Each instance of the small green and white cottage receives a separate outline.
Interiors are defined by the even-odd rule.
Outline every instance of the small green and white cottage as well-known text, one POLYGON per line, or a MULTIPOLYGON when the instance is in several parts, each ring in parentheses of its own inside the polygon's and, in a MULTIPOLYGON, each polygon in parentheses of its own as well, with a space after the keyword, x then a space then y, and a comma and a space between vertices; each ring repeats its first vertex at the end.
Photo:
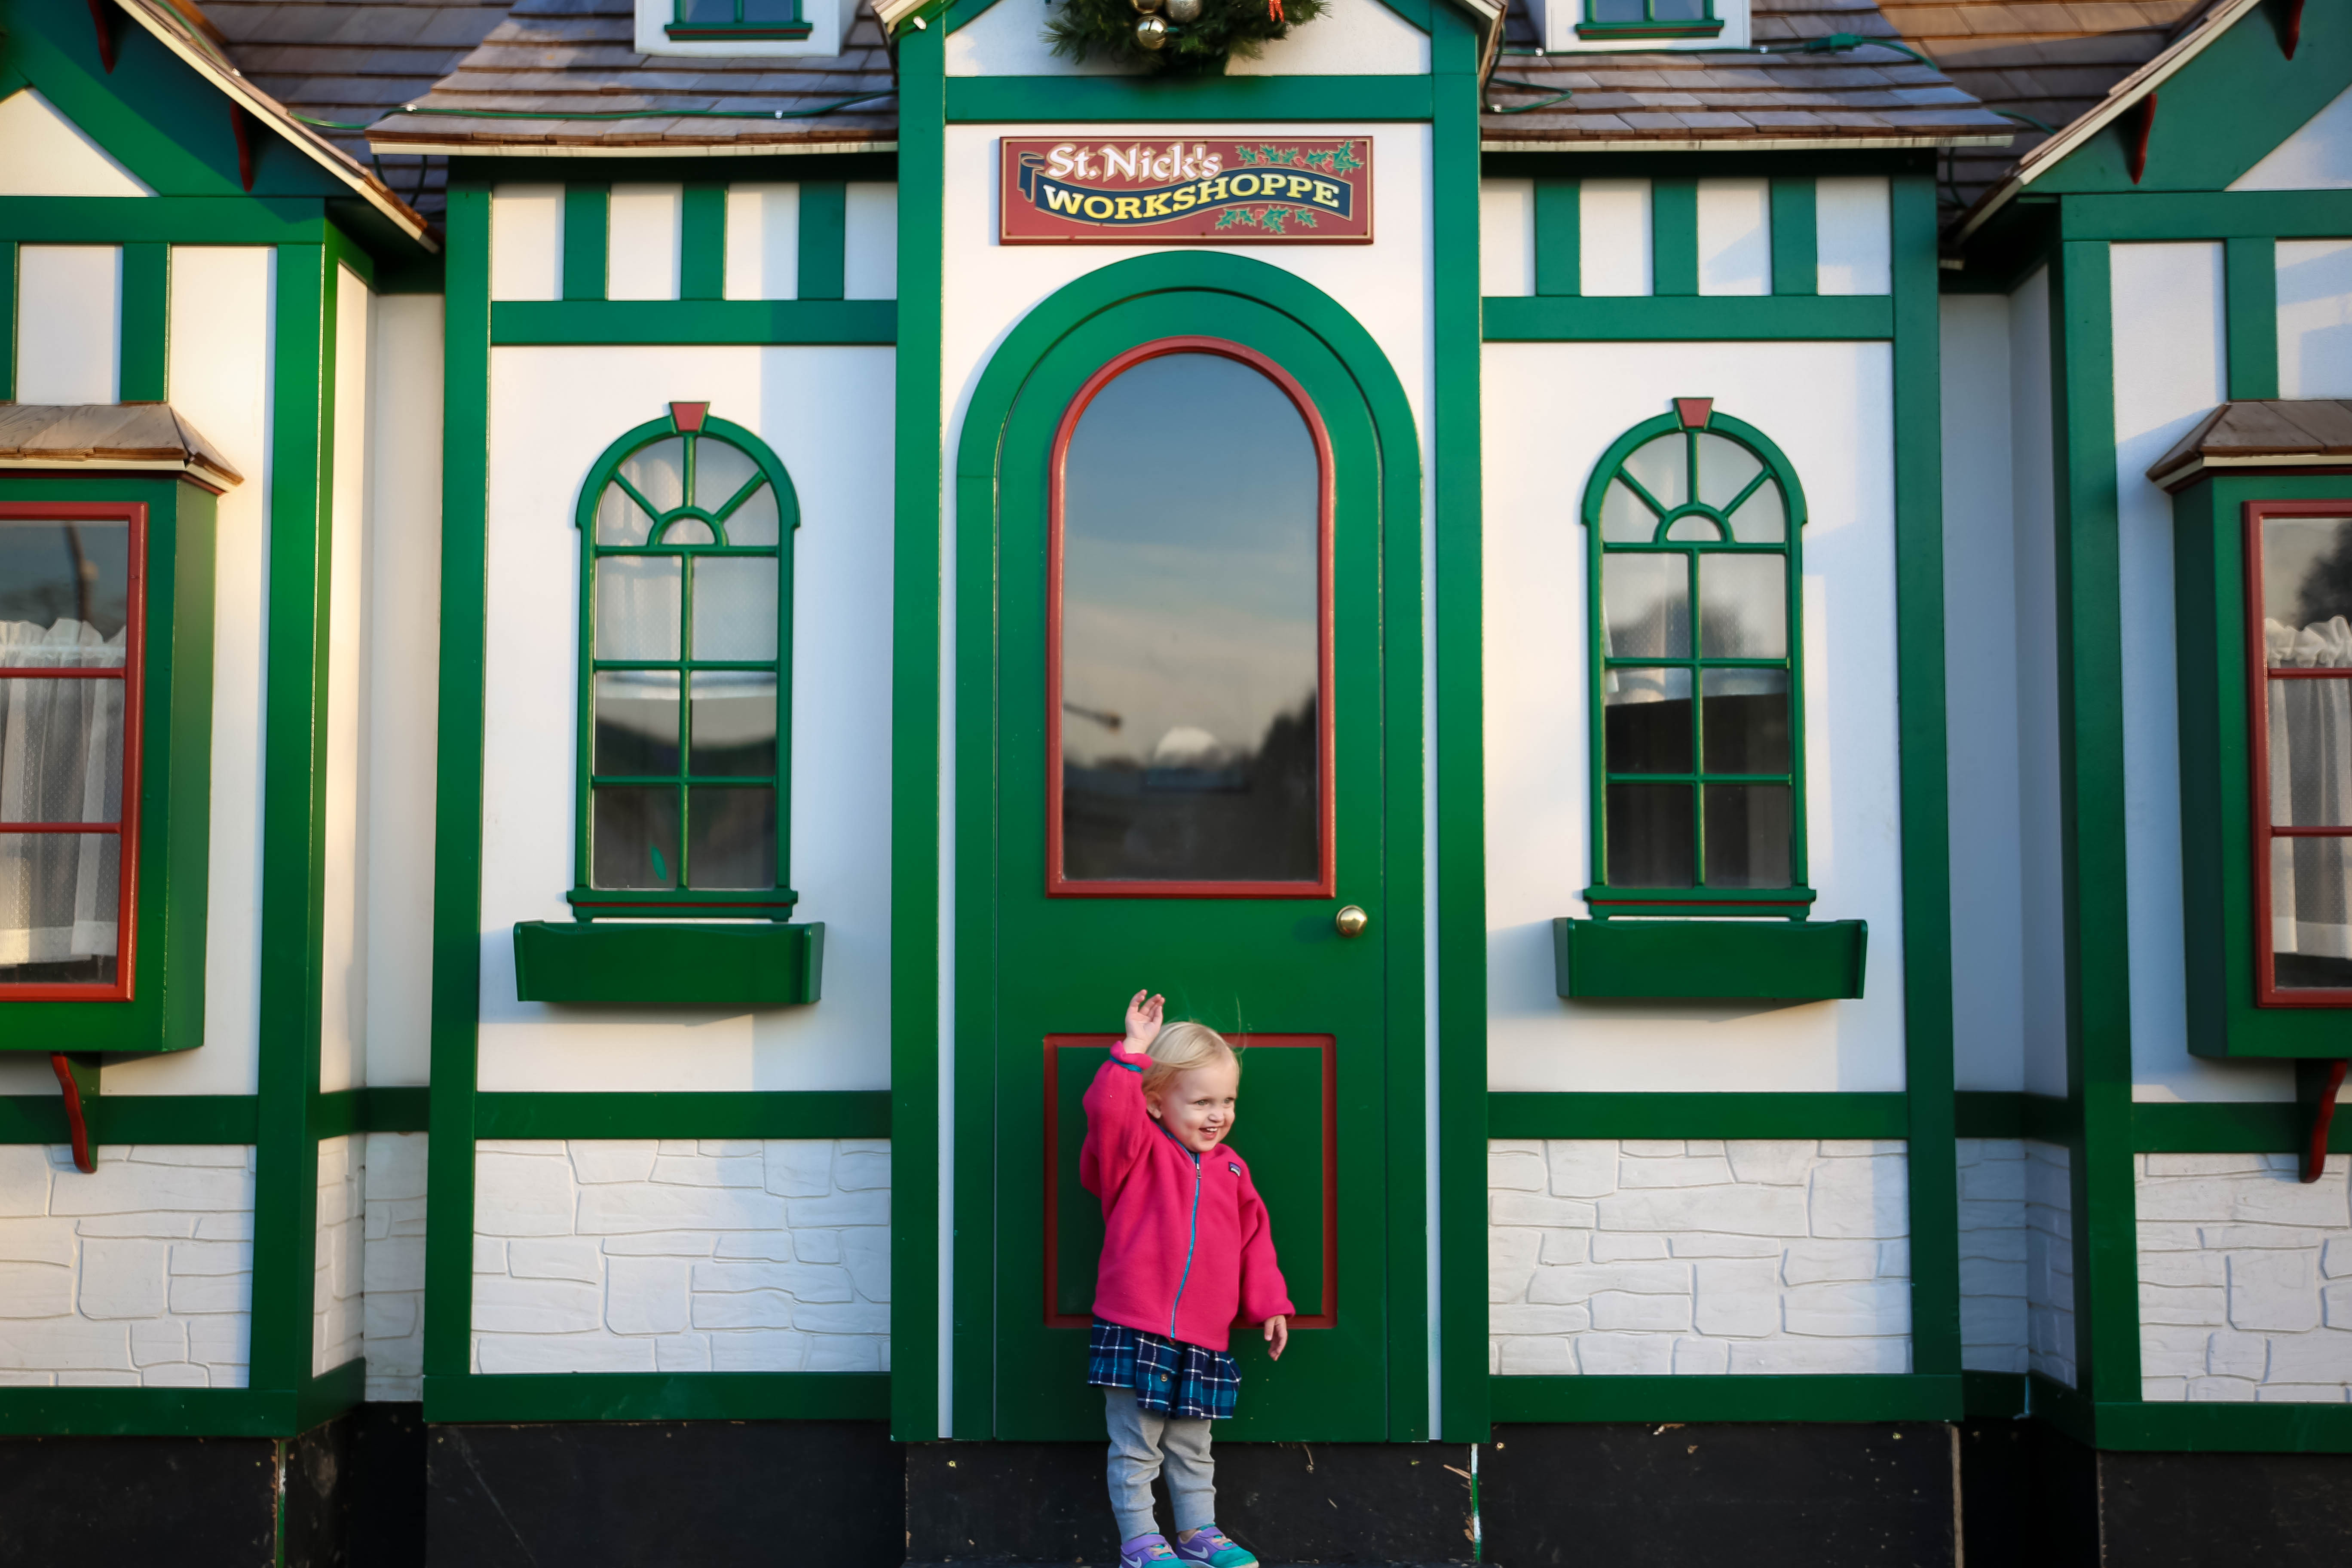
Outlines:
POLYGON ((2352 15, 2295 0, 0 0, 0 1561, 319 1564, 1072 1563, 1114 1556, 1084 1354, 1100 1222, 1076 1175, 1083 1089, 1139 984, 1244 1047, 1240 1125, 1300 1316, 1279 1367, 1248 1343, 1220 1521, 1271 1563, 1806 1563, 2343 1562, 2352 1537, 2352 1128, 2331 1121, 2352 1049, 2352 15))

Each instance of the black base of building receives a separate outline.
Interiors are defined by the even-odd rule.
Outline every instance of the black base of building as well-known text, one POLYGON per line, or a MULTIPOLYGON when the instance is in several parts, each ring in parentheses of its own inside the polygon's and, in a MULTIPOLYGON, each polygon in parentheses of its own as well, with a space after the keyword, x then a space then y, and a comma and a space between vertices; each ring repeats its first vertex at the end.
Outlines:
MULTIPOLYGON (((0 1437, 0 1563, 71 1562, 79 1568, 480 1568, 541 1561, 579 1568, 812 1563, 830 1568, 1115 1563, 1099 1444, 893 1443, 881 1423, 604 1423, 425 1426, 416 1405, 371 1405, 294 1439, 0 1437)), ((1477 1452, 1484 1563, 1508 1568, 1567 1568, 1633 1561, 1648 1567, 1955 1568, 1964 1560, 2023 1568, 2193 1568, 2221 1562, 2292 1568, 2352 1563, 2352 1455, 2095 1453, 2035 1420, 1963 1423, 1501 1426, 1477 1452)), ((1464 1445, 1228 1444, 1219 1445, 1220 1522, 1268 1565, 1471 1563, 1469 1451, 1464 1445)))

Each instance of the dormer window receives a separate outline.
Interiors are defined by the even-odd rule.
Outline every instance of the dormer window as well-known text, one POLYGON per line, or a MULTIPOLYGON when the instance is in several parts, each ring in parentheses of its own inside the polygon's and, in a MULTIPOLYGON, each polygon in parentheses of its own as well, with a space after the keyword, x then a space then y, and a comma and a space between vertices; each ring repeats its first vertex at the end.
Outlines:
POLYGON ((675 18, 665 26, 666 36, 674 40, 727 41, 730 40, 801 39, 810 36, 813 24, 802 18, 800 0, 672 0, 675 18))
POLYGON ((1715 38, 1722 33, 1725 22, 1716 15, 1716 0, 1582 0, 1584 16, 1575 28, 1579 37, 1613 40, 1636 38, 1650 39, 1715 38))

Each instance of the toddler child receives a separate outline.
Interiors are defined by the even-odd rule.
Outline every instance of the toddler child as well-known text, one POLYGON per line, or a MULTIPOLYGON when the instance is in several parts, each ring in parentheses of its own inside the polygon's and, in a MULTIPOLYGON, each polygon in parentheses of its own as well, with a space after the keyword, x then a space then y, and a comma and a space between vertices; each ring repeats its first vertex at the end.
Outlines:
POLYGON ((1255 1557, 1215 1527, 1211 1421, 1231 1416, 1238 1392, 1238 1366, 1226 1347, 1233 1322, 1261 1322, 1272 1358, 1283 1353, 1292 1306, 1276 1258, 1265 1208, 1240 1156, 1222 1144, 1234 1120, 1240 1065, 1228 1043, 1205 1026, 1181 1022, 1162 1027, 1165 997, 1139 991, 1128 1005, 1125 1034, 1086 1092, 1087 1131, 1080 1160, 1080 1181, 1102 1202, 1105 1226, 1089 1359, 1088 1384, 1105 1389, 1110 1497, 1121 1539, 1120 1568, 1176 1562, 1218 1568, 1258 1568, 1255 1557), (1165 1463, 1178 1531, 1173 1549, 1155 1527, 1151 1482, 1165 1463))

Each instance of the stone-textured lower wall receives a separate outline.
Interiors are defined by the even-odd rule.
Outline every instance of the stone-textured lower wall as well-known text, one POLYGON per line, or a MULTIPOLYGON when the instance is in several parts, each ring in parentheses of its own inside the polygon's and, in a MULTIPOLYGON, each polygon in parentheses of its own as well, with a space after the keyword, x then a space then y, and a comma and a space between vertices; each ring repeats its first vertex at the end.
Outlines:
POLYGON ((2029 1140, 2024 1142, 2029 1368, 2074 1387, 2075 1382, 2074 1289, 2073 1268, 2070 1156, 2065 1147, 2029 1140))
POLYGON ((2135 1156, 2143 1386, 2144 1399, 2343 1403, 2352 1399, 2352 1159, 2330 1157, 2321 1180, 2306 1186, 2297 1180, 2298 1161, 2292 1155, 2143 1153, 2135 1156))
POLYGON ((1490 1371, 1502 1374, 1902 1373, 1910 1369, 1907 1172, 1904 1143, 1858 1141, 1509 1141, 1490 1142, 1490 1371))
POLYGON ((64 1146, 0 1145, 0 1386, 245 1387, 248 1383, 255 1153, 249 1146, 102 1146, 96 1173, 80 1173, 64 1146))
POLYGON ((317 1205, 315 1214, 312 1375, 318 1375, 359 1357, 363 1352, 362 1299, 363 1196, 365 1179, 363 1137, 347 1135, 321 1142, 318 1148, 317 1205))
POLYGON ((869 1140, 663 1141, 481 1142, 478 1146, 473 1309, 475 1371, 490 1373, 592 1371, 845 1371, 888 1369, 889 1143, 869 1140))
POLYGON ((368 1368, 364 1396, 371 1401, 415 1401, 421 1398, 424 1297, 427 1133, 371 1133, 366 1138, 364 1196, 363 1342, 368 1368))
POLYGON ((1959 1268, 1963 1367, 1971 1370, 2021 1373, 2029 1370, 2028 1230, 2026 1213, 2026 1157, 2022 1140, 1960 1138, 1956 1148, 1959 1205, 1959 1268))

